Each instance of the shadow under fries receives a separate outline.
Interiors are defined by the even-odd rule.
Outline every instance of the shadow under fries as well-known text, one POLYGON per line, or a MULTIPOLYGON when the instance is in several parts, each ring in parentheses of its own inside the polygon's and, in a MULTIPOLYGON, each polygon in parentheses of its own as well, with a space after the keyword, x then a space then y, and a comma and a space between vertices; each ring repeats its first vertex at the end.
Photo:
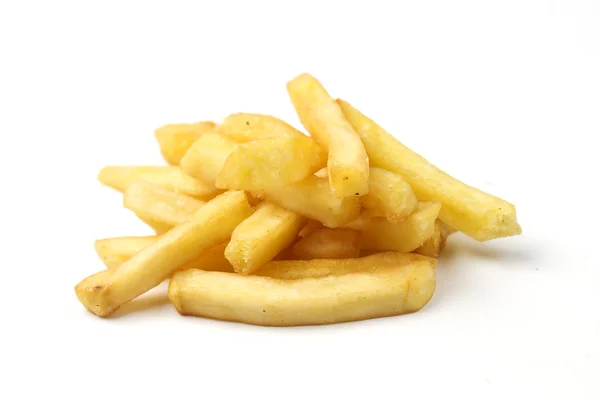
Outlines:
POLYGON ((531 243, 513 243, 514 238, 508 238, 492 242, 482 243, 474 241, 463 234, 458 233, 449 237, 445 249, 440 256, 437 268, 437 286, 433 297, 423 310, 452 306, 446 299, 454 296, 458 296, 465 291, 474 268, 497 268, 508 269, 525 268, 530 265, 533 258, 532 252, 535 252, 531 243))
POLYGON ((170 308, 175 311, 171 303, 168 298, 167 291, 163 284, 150 292, 124 305, 107 318, 110 319, 124 317, 130 314, 142 314, 147 311, 155 312, 159 309, 165 309, 170 308))

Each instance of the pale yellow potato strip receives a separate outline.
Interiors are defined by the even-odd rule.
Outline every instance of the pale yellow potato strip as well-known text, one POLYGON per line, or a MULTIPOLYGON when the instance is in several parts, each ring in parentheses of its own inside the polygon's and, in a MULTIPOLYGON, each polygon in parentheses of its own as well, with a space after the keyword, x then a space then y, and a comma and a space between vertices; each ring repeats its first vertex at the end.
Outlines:
POLYGON ((172 192, 151 184, 143 182, 134 182, 125 190, 123 203, 125 207, 146 220, 172 226, 178 225, 188 220, 191 215, 207 203, 179 193, 172 192))
POLYGON ((358 135, 344 116, 340 108, 323 87, 315 78, 308 74, 303 74, 288 82, 287 87, 290 98, 302 123, 307 130, 328 153, 328 174, 331 187, 335 195, 339 197, 360 196, 367 194, 369 190, 369 163, 365 149, 358 135))
POLYGON ((228 137, 233 140, 241 143, 256 140, 274 137, 307 137, 303 133, 293 127, 285 122, 272 116, 246 113, 237 113, 228 116, 222 123, 218 125, 215 131, 228 137))
POLYGON ((434 234, 421 245, 421 246, 414 250, 414 253, 420 254, 425 256, 437 258, 441 253, 445 246, 448 234, 442 227, 442 223, 438 220, 435 224, 434 234))
POLYGON ((356 196, 341 198, 334 196, 327 180, 313 175, 302 181, 282 188, 265 190, 262 195, 265 199, 306 217, 319 221, 325 226, 334 228, 339 227, 353 220, 359 215, 360 209, 360 205, 359 198, 356 196))
POLYGON ((94 246, 96 252, 104 264, 109 268, 115 267, 120 265, 131 258, 135 254, 149 245, 155 242, 158 236, 140 236, 136 237, 119 237, 96 240, 94 246))
POLYGON ((158 285, 183 265, 200 257, 207 249, 228 240, 236 226, 252 213, 244 191, 230 191, 216 197, 199 210, 186 222, 173 228, 154 242, 143 249, 130 259, 118 267, 102 271, 82 280, 75 288, 78 299, 90 312, 100 316, 109 315, 121 306, 158 285))
POLYGON ((288 260, 276 261, 272 261, 266 264, 254 274, 278 279, 287 279, 291 280, 311 278, 318 278, 333 275, 341 275, 360 272, 372 272, 377 271, 391 267, 396 267, 406 265, 416 265, 420 263, 424 263, 433 267, 437 266, 437 260, 417 254, 389 251, 374 254, 359 258, 339 259, 288 260))
MULTIPOLYGON (((159 236, 143 236, 139 237, 119 237, 102 239, 95 241, 95 248, 98 255, 105 265, 109 268, 114 268, 124 263, 144 248, 153 243, 157 240, 159 236)), ((229 261, 224 257, 224 252, 228 242, 225 242, 208 249, 197 259, 183 265, 180 269, 196 268, 206 270, 216 271, 233 272, 233 268, 229 261)))
POLYGON ((204 133, 212 131, 216 126, 215 122, 207 121, 195 123, 171 124, 163 126, 155 130, 155 137, 160 147, 162 155, 169 164, 178 165, 181 159, 192 144, 204 133))
POLYGON ((267 262, 271 260, 279 253, 290 245, 296 237, 299 230, 304 220, 301 216, 271 203, 262 203, 252 215, 245 220, 233 231, 231 240, 225 251, 225 255, 232 265, 236 272, 247 275, 253 272, 267 262))
POLYGON ((361 203, 364 208, 378 210, 391 222, 399 222, 403 220, 416 210, 418 206, 418 201, 411 187, 408 183, 401 175, 376 167, 371 167, 369 178, 369 193, 361 198, 361 203))
POLYGON ((231 273, 213 272, 191 269, 175 273, 169 284, 169 297, 180 314, 198 316, 265 326, 291 326, 329 324, 405 314, 418 311, 432 298, 436 284, 436 275, 433 263, 416 263, 366 272, 293 280, 283 280, 257 276, 245 276, 231 273))
POLYGON ((521 228, 517 221, 515 206, 499 198, 467 185, 445 173, 405 146, 370 119, 362 114, 348 103, 342 100, 337 101, 346 117, 360 136, 369 156, 370 164, 402 175, 412 187, 418 199, 422 201, 436 201, 442 204, 440 219, 445 223, 479 241, 521 234, 521 228))
POLYGON ((276 137, 256 140, 251 142, 240 144, 229 156, 223 166, 216 180, 216 186, 223 189, 262 190, 286 186, 304 179, 326 165, 327 154, 312 138, 305 136, 301 137, 276 137))
POLYGON ((399 223, 392 223, 383 218, 360 218, 347 225, 347 227, 362 231, 362 245, 364 249, 377 250, 390 250, 409 253, 420 246, 434 234, 436 218, 438 217, 441 206, 439 203, 429 202, 424 203, 420 203, 418 210, 403 221, 399 223))
POLYGON ((212 186, 214 186, 218 175, 228 157, 236 147, 236 142, 222 135, 215 133, 205 133, 192 145, 182 159, 180 165, 183 171, 192 176, 199 179, 212 186))
POLYGON ((155 231, 155 233, 159 235, 167 232, 174 226, 168 223, 156 221, 146 214, 136 214, 137 217, 155 231))
POLYGON ((294 244, 292 248, 292 257, 299 260, 324 259, 340 259, 355 258, 359 256, 360 250, 360 232, 349 229, 339 229, 323 228, 314 231, 294 244))
POLYGON ((107 166, 101 170, 98 177, 101 182, 120 191, 124 191, 126 187, 135 181, 144 181, 161 187, 168 190, 204 200, 211 198, 222 192, 215 187, 188 175, 177 166, 107 166))

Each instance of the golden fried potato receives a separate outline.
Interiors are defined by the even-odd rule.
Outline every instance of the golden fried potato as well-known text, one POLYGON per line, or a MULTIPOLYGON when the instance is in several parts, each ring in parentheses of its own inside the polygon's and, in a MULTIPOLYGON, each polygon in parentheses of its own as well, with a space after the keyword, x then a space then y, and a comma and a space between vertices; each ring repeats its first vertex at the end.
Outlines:
POLYGON ((442 224, 438 219, 435 224, 434 234, 428 239, 419 247, 412 252, 434 258, 438 258, 445 246, 448 234, 442 227, 442 224))
POLYGON ((169 164, 178 165, 181 159, 189 148, 202 134, 214 130, 216 126, 215 122, 207 121, 188 124, 171 124, 163 126, 155 130, 155 137, 159 145, 164 158, 169 164))
MULTIPOLYGON (((143 236, 139 237, 119 237, 97 240, 95 243, 95 248, 98 255, 105 265, 109 268, 114 268, 124 263, 144 248, 153 243, 157 240, 159 236, 143 236)), ((229 261, 225 258, 224 252, 228 242, 224 242, 208 249, 198 258, 182 266, 181 270, 190 268, 194 268, 213 271, 234 272, 233 268, 229 261)))
POLYGON ((338 197, 359 196, 367 194, 369 190, 369 163, 365 149, 358 135, 345 118, 340 108, 323 87, 315 78, 308 74, 303 74, 288 82, 287 87, 290 98, 302 123, 307 130, 328 153, 328 169, 329 181, 334 194, 338 197))
POLYGON ((118 267, 105 270, 90 276, 79 283, 75 288, 76 295, 85 308, 96 315, 105 316, 113 312, 121 306, 158 285, 183 265, 200 257, 207 249, 228 240, 236 226, 252 213, 244 191, 229 191, 215 198, 202 207, 187 221, 175 227, 136 254, 130 259, 118 267))
POLYGON ((228 137, 233 140, 241 143, 256 140, 277 137, 307 137, 302 133, 285 122, 272 116, 256 114, 242 113, 237 113, 228 116, 222 123, 217 126, 216 132, 228 137))
POLYGON ((400 222, 416 210, 418 206, 418 201, 411 187, 408 183, 401 175, 376 167, 371 167, 369 178, 369 193, 361 198, 361 203, 364 208, 376 211, 393 223, 400 222))
POLYGON ((306 217, 316 220, 320 222, 327 227, 333 228, 342 226, 356 218, 360 212, 360 205, 359 198, 355 196, 351 197, 340 198, 333 195, 330 187, 326 179, 322 179, 313 175, 302 181, 282 188, 265 190, 262 194, 265 199, 306 217))
POLYGON ((349 229, 339 229, 323 228, 314 231, 293 245, 292 250, 292 254, 294 258, 300 260, 323 259, 340 259, 355 258, 359 256, 360 250, 360 232, 349 229))
POLYGON ((409 253, 420 246, 434 234, 436 218, 438 217, 441 206, 439 203, 431 202, 420 203, 418 210, 403 221, 399 223, 392 223, 383 218, 360 218, 347 225, 348 228, 360 230, 363 234, 362 239, 362 244, 363 248, 373 250, 390 250, 409 253))
POLYGON ((402 175, 412 187, 418 199, 422 201, 436 201, 441 203, 440 219, 445 223, 479 241, 521 234, 521 228, 518 223, 514 205, 494 196, 467 185, 445 173, 405 146, 370 119, 362 114, 348 103, 342 100, 337 101, 346 117, 360 136, 369 156, 370 164, 402 175))
POLYGON ((267 262, 271 260, 284 249, 288 247, 294 240, 303 222, 304 218, 295 213, 282 208, 274 204, 265 202, 259 205, 254 213, 240 224, 233 232, 230 242, 225 251, 225 256, 233 266, 236 272, 246 275, 251 273, 267 262))
POLYGON ((191 215, 207 203, 179 193, 172 192, 155 185, 139 181, 134 182, 125 189, 124 196, 124 206, 146 221, 149 221, 170 226, 170 227, 178 225, 188 220, 191 215))
POLYGON ((288 260, 276 261, 272 261, 266 264, 253 275, 269 277, 277 279, 287 279, 291 280, 311 278, 318 278, 333 275, 341 275, 360 272, 366 272, 364 273, 379 271, 391 267, 397 267, 405 265, 415 265, 422 263, 435 267, 438 264, 436 260, 418 254, 389 251, 390 252, 380 252, 359 258, 339 259, 288 260))
POLYGON ((194 178, 188 175, 177 166, 106 166, 100 172, 98 178, 104 184, 120 191, 124 191, 126 187, 135 181, 144 181, 161 187, 168 190, 204 200, 208 200, 223 191, 200 180, 194 178))
MULTIPOLYGON (((373 217, 385 217, 391 222, 400 222, 417 209, 418 205, 418 201, 411 187, 408 183, 401 175, 376 167, 371 167, 369 174, 369 192, 360 198, 363 209, 364 216, 373 217)), ((326 167, 317 171, 314 175, 320 178, 328 178, 328 173, 326 167)))
POLYGON ((192 176, 201 180, 214 187, 216 179, 227 159, 236 147, 236 143, 224 136, 216 133, 206 133, 192 145, 182 159, 180 165, 183 171, 192 176))
MULTIPOLYGON (((436 287, 435 259, 427 259, 432 261, 406 264, 371 271, 296 280, 285 280, 220 272, 210 272, 193 269, 174 273, 169 285, 169 298, 180 314, 198 316, 268 326, 288 326, 328 324, 404 314, 418 311, 429 301, 436 287)), ((322 261, 338 261, 342 260, 317 260, 322 261)))
POLYGON ((300 181, 304 179, 326 165, 327 154, 315 143, 313 139, 305 136, 299 137, 292 137, 288 136, 263 139, 241 144, 230 154, 223 166, 216 180, 216 187, 226 189, 239 189, 252 191, 283 187, 300 181))
POLYGON ((167 223, 156 221, 146 214, 135 214, 138 218, 152 229, 154 230, 157 235, 159 235, 167 232, 174 226, 167 223))
POLYGON ((105 265, 109 268, 115 267, 120 265, 126 261, 139 251, 151 244, 157 239, 157 236, 141 236, 139 237, 121 237, 101 239, 95 241, 94 247, 99 257, 105 265))

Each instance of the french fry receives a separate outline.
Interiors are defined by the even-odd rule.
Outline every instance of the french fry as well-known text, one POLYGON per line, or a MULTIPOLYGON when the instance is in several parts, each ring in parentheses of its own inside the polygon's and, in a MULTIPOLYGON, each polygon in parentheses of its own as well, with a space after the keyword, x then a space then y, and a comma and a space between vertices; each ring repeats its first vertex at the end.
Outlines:
POLYGON ((436 201, 441 203, 440 219, 445 223, 479 241, 484 241, 507 236, 517 235, 521 233, 521 228, 517 221, 515 206, 506 201, 467 185, 445 173, 405 146, 370 119, 362 114, 348 103, 342 100, 337 101, 346 117, 360 136, 369 156, 370 164, 402 175, 412 187, 418 199, 422 201, 436 201))
POLYGON ((320 178, 327 179, 328 179, 328 173, 327 168, 323 168, 317 171, 316 171, 314 175, 320 178))
POLYGON ((390 250, 409 253, 420 246, 434 234, 436 218, 437 218, 441 207, 440 203, 430 202, 420 203, 418 210, 403 221, 399 223, 392 223, 382 218, 360 218, 347 225, 348 228, 360 230, 363 234, 362 239, 362 244, 363 248, 373 250, 390 250))
POLYGON ((236 226, 251 214, 251 210, 243 191, 229 191, 213 199, 191 216, 189 220, 175 227, 118 267, 99 272, 86 278, 74 288, 80 302, 91 312, 100 316, 107 316, 121 306, 156 286, 183 265, 198 258, 209 248, 228 240, 236 226))
POLYGON ((289 210, 304 216, 321 222, 324 226, 333 228, 342 226, 358 217, 360 210, 360 205, 359 198, 355 196, 351 197, 340 198, 333 195, 330 187, 326 179, 322 179, 313 175, 302 181, 280 188, 267 190, 262 193, 265 199, 277 204, 289 210))
POLYGON ((229 155, 232 153, 236 146, 235 142, 222 135, 215 133, 205 133, 191 146, 183 157, 180 163, 182 170, 191 176, 195 177, 214 187, 217 177, 229 155))
MULTIPOLYGON (((141 237, 119 237, 97 240, 95 243, 95 248, 98 255, 105 265, 109 268, 114 268, 124 263, 144 248, 158 240, 158 236, 143 236, 141 237)), ((180 269, 196 268, 206 270, 216 271, 233 272, 233 268, 229 261, 224 257, 224 252, 228 242, 214 246, 206 250, 199 258, 184 265, 180 269)))
POLYGON ((100 172, 98 178, 104 184, 122 192, 128 186, 135 181, 144 181, 174 192, 183 194, 200 199, 207 200, 223 192, 215 187, 188 175, 177 166, 106 166, 100 172))
POLYGON ((437 259, 445 247, 446 242, 448 234, 442 227, 442 223, 438 220, 435 224, 434 234, 428 239, 419 247, 412 252, 437 259))
POLYGON ((323 225, 318 221, 310 219, 308 219, 306 223, 302 229, 298 232, 298 236, 302 238, 307 236, 311 234, 313 232, 318 229, 323 228, 323 225))
POLYGON ((328 153, 328 169, 329 181, 334 194, 338 197, 361 196, 368 193, 369 163, 365 149, 358 135, 346 119, 340 108, 323 87, 315 78, 308 74, 303 74, 288 82, 287 87, 290 98, 302 123, 307 130, 328 153))
POLYGON ((364 208, 380 211, 390 222, 396 223, 402 221, 417 209, 418 205, 417 199, 411 187, 408 183, 401 175, 376 167, 371 167, 369 177, 369 193, 361 198, 361 203, 364 208))
POLYGON ((359 256, 360 250, 360 232, 349 229, 339 229, 323 228, 314 231, 293 245, 292 250, 292 254, 294 258, 300 260, 323 259, 340 259, 355 258, 359 256))
POLYGON ((188 124, 171 124, 163 126, 155 130, 155 137, 160 147, 162 155, 169 164, 178 165, 181 159, 192 144, 204 133, 212 131, 216 126, 215 122, 207 121, 188 124))
POLYGON ((182 223, 189 219, 192 214, 207 203, 182 194, 169 191, 155 185, 140 181, 133 183, 127 187, 124 193, 124 207, 134 212, 137 216, 149 221, 167 225, 171 227, 182 223))
POLYGON ((152 229, 153 229, 158 236, 169 231, 173 226, 173 225, 167 223, 161 222, 154 220, 146 214, 135 214, 139 219, 146 224, 152 229))
POLYGON ((327 259, 271 261, 256 271, 255 275, 287 280, 293 280, 311 278, 319 278, 332 275, 341 275, 353 273, 367 273, 374 272, 386 269, 386 268, 424 264, 435 268, 437 264, 437 260, 413 253, 402 253, 390 251, 388 252, 381 252, 359 258, 343 259, 327 259))
POLYGON ((223 166, 216 180, 216 186, 223 189, 262 190, 281 187, 298 182, 304 179, 326 165, 327 155, 315 142, 312 138, 304 137, 276 137, 256 140, 251 142, 240 144, 229 156, 223 166))
POLYGON ((296 237, 304 218, 293 212, 289 211, 271 203, 262 203, 252 215, 245 220, 233 231, 231 240, 225 251, 225 256, 233 266, 236 272, 246 275, 251 273, 273 258, 284 249, 288 247, 296 237))
POLYGON ((115 267, 122 264, 142 249, 155 242, 158 236, 140 236, 136 237, 119 237, 96 240, 94 246, 96 252, 104 264, 109 268, 115 267))
MULTIPOLYGON (((418 201, 411 187, 408 183, 401 175, 376 167, 371 167, 369 174, 369 193, 361 197, 361 203, 364 215, 370 217, 385 217, 391 222, 400 222, 418 208, 418 201)), ((317 171, 314 175, 320 178, 328 178, 328 172, 326 168, 317 171)))
POLYGON ((256 140, 274 137, 307 137, 303 133, 281 120, 271 116, 265 115, 245 113, 237 113, 228 116, 223 122, 216 127, 216 132, 226 136, 233 140, 241 143, 256 140))
POLYGON ((435 259, 429 259, 433 261, 402 265, 366 272, 293 280, 283 280, 257 276, 245 276, 237 274, 190 269, 175 273, 170 281, 168 294, 170 299, 180 314, 199 316, 266 326, 289 326, 329 324, 411 313, 420 310, 432 297, 436 286, 435 259))

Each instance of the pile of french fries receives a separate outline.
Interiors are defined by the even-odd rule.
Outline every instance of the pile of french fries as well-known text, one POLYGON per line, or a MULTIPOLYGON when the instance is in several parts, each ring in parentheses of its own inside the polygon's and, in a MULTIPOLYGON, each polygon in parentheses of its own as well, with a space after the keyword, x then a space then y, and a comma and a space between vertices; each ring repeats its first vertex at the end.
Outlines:
POLYGON ((437 260, 449 235, 457 230, 480 242, 521 233, 513 204, 469 186, 443 172, 405 146, 346 101, 333 99, 317 79, 305 73, 287 83, 288 93, 300 119, 309 136, 273 116, 239 113, 228 116, 219 124, 211 122, 165 125, 154 133, 168 166, 107 166, 98 174, 101 182, 123 192, 123 204, 156 232, 155 236, 109 238, 96 241, 95 249, 107 268, 84 279, 74 287, 79 301, 92 313, 104 317, 170 278, 168 296, 180 314, 272 326, 329 324, 417 312, 429 301, 435 291, 437 260))

